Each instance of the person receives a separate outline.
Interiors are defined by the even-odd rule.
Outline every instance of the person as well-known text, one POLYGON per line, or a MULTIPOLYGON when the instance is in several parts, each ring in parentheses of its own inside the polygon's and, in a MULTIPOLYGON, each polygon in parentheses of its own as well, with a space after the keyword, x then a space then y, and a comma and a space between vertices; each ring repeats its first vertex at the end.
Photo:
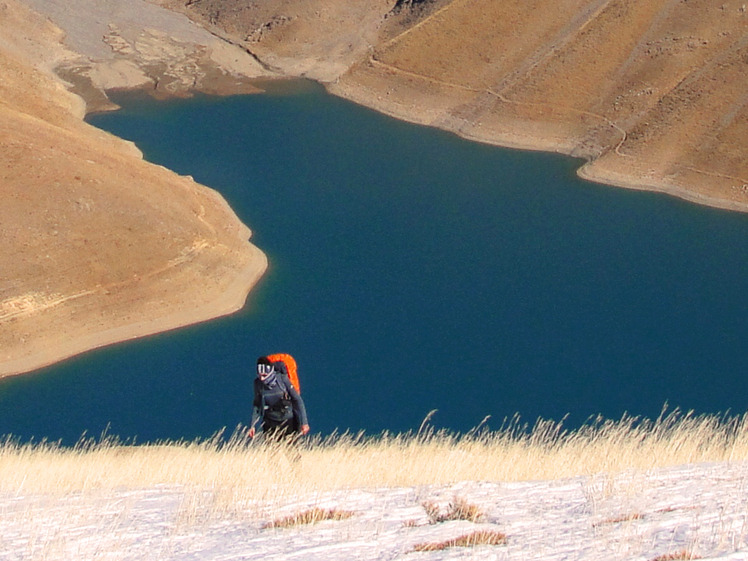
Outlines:
POLYGON ((254 381, 254 393, 252 419, 248 433, 251 439, 256 436, 256 428, 261 421, 262 431, 266 437, 281 438, 307 434, 310 430, 304 403, 300 395, 289 379, 282 362, 273 363, 267 356, 258 357, 256 369, 257 375, 254 381))

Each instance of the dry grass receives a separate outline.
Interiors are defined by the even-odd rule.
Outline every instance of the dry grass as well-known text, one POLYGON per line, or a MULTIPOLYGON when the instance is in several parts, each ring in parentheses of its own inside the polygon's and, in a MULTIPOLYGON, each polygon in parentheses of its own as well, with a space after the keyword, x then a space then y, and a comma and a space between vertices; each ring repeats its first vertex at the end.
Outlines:
POLYGON ((468 503, 464 498, 456 497, 448 506, 446 511, 442 511, 437 504, 430 502, 426 502, 422 504, 429 518, 431 524, 436 524, 449 521, 461 520, 473 522, 478 522, 484 518, 484 514, 476 505, 468 503))
POLYGON ((474 547, 482 545, 504 545, 507 541, 507 536, 499 531, 481 530, 452 539, 439 542, 417 544, 412 550, 418 552, 439 551, 453 547, 474 547))
POLYGON ((331 509, 312 508, 296 514, 280 518, 263 525, 263 529, 274 528, 287 528, 302 525, 314 524, 322 521, 331 520, 337 521, 347 519, 355 514, 351 511, 331 509))
POLYGON ((701 558, 688 551, 684 550, 678 552, 661 555, 651 560, 654 561, 671 561, 694 560, 701 558))
POLYGON ((615 524, 637 520, 641 520, 645 517, 639 513, 632 513, 606 519, 592 525, 595 527, 612 524, 615 524))
POLYGON ((705 462, 739 461, 748 459, 748 426, 746 417, 725 418, 688 416, 674 413, 654 421, 626 418, 617 422, 596 420, 576 431, 567 432, 557 423, 541 422, 530 429, 513 422, 499 430, 459 436, 444 432, 421 430, 419 434, 343 435, 312 439, 297 447, 281 444, 254 445, 239 436, 196 442, 179 442, 130 446, 111 440, 82 443, 73 449, 50 444, 21 444, 9 439, 0 445, 0 492, 24 493, 33 492, 60 494, 97 489, 138 488, 167 485, 210 490, 219 500, 231 504, 304 495, 329 490, 453 483, 459 481, 497 480, 506 481, 552 479, 705 462))

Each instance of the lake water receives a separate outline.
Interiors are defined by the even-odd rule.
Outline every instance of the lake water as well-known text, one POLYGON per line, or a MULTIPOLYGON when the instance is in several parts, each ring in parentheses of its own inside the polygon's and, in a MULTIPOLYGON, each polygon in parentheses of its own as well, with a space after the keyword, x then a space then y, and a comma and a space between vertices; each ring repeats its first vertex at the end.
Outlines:
POLYGON ((74 441, 84 432, 97 436, 102 430, 139 441, 204 436, 248 420, 254 360, 263 353, 290 352, 297 358, 313 431, 416 429, 433 408, 432 425, 465 432, 490 414, 489 427, 517 413, 526 421, 567 418, 571 427, 596 414, 618 419, 624 412, 655 418, 665 405, 703 413, 744 413, 748 396, 748 250, 748 216, 702 207, 657 194, 629 191, 580 181, 574 173, 580 162, 562 156, 502 149, 464 141, 448 133, 400 122, 328 95, 321 88, 302 81, 276 89, 272 94, 218 99, 202 97, 166 103, 132 98, 121 112, 91 117, 91 123, 137 143, 149 159, 218 189, 254 232, 253 241, 270 256, 270 269, 242 312, 227 318, 92 352, 30 375, 0 381, 0 434, 74 441))

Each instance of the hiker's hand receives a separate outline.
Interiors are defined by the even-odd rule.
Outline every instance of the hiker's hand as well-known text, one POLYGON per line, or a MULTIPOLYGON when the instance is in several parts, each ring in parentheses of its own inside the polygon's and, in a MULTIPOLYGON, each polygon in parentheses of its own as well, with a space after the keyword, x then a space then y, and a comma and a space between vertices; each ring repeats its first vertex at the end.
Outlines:
POLYGON ((309 433, 310 429, 309 425, 303 425, 300 427, 300 431, 302 435, 305 435, 309 433))
POLYGON ((248 436, 253 439, 255 436, 255 429, 254 427, 250 427, 248 431, 248 436))

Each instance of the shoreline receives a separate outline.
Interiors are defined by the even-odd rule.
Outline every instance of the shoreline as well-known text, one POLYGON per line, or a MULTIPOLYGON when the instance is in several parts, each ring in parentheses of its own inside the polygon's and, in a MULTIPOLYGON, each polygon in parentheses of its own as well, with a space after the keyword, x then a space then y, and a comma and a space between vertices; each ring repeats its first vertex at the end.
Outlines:
MULTIPOLYGON (((401 121, 421 126, 436 128, 455 135, 467 141, 513 150, 551 153, 565 156, 583 162, 575 172, 579 178, 597 184, 630 190, 664 194, 690 203, 731 212, 748 213, 748 202, 744 203, 708 196, 686 188, 645 177, 636 180, 633 175, 628 175, 610 170, 596 171, 588 170, 597 160, 573 155, 573 145, 558 140, 553 141, 536 137, 529 133, 514 132, 501 136, 482 136, 439 125, 417 115, 394 111, 388 106, 358 99, 349 93, 337 90, 335 84, 302 77, 282 76, 253 79, 250 83, 251 91, 243 92, 237 91, 230 86, 218 88, 216 92, 193 92, 218 96, 249 95, 265 93, 269 89, 277 88, 278 83, 310 80, 323 88, 329 94, 362 106, 401 121)), ((190 93, 182 95, 162 96, 155 95, 143 86, 131 86, 109 91, 107 94, 134 96, 143 95, 166 101, 183 97, 191 97, 190 93)), ((86 116, 99 112, 117 111, 119 107, 114 103, 113 107, 100 110, 87 110, 86 116)))
POLYGON ((690 203, 733 212, 748 213, 748 200, 744 202, 717 197, 713 197, 688 188, 667 183, 661 179, 617 172, 611 169, 601 169, 598 163, 600 159, 574 155, 576 146, 571 139, 555 138, 535 134, 529 129, 548 124, 541 121, 521 127, 510 126, 507 132, 500 134, 481 134, 434 122, 432 115, 425 111, 420 115, 416 112, 398 111, 393 104, 388 104, 363 95, 360 88, 356 91, 357 85, 346 87, 336 83, 321 83, 329 93, 396 119, 418 125, 441 129, 466 140, 507 149, 553 153, 584 161, 576 170, 577 176, 585 181, 618 188, 664 194, 690 203), (590 167, 596 167, 596 171, 592 171, 590 167))
POLYGON ((0 381, 6 378, 24 375, 33 375, 47 367, 62 363, 83 354, 106 347, 214 320, 237 312, 243 309, 249 294, 256 286, 266 271, 268 265, 267 256, 258 248, 253 246, 255 255, 238 273, 236 278, 226 290, 221 293, 220 297, 191 310, 179 310, 140 321, 95 332, 72 341, 66 341, 53 346, 46 346, 43 354, 19 357, 13 360, 0 361, 0 381))
POLYGON ((607 173, 593 172, 588 171, 588 163, 577 169, 577 174, 580 178, 593 183, 631 190, 657 193, 673 197, 692 204, 733 212, 748 213, 748 203, 741 203, 712 197, 674 185, 668 185, 664 183, 652 183, 645 179, 637 182, 628 179, 623 175, 618 175, 611 171, 607 173))
MULTIPOLYGON (((220 193, 156 164, 148 163, 135 145, 85 123, 85 114, 108 105, 95 95, 82 98, 54 69, 79 67, 97 70, 100 79, 105 66, 113 71, 106 79, 123 87, 144 86, 136 67, 125 57, 97 61, 69 48, 65 41, 77 32, 79 39, 88 40, 93 28, 85 17, 72 16, 75 29, 60 30, 52 20, 16 0, 7 0, 0 8, 0 27, 7 32, 0 43, 0 68, 7 78, 0 88, 2 98, 0 132, 5 141, 0 157, 7 164, 4 179, 6 203, 0 213, 7 241, 0 263, 6 277, 0 280, 0 378, 30 373, 87 351, 213 319, 243 309, 249 293, 267 269, 267 256, 249 241, 252 234, 220 193)), ((211 41, 207 46, 177 40, 170 34, 151 31, 137 36, 138 30, 109 25, 109 42, 153 73, 158 95, 178 96, 206 79, 206 91, 216 91, 216 84, 244 93, 248 79, 232 79, 233 71, 245 63, 229 56, 220 41, 185 18, 158 8, 175 33, 196 34, 198 41, 211 41), (154 52, 164 54, 175 66, 152 64, 154 52)), ((133 5, 127 4, 136 23, 146 16, 133 5)), ((94 93, 96 82, 90 75, 81 80, 94 93)), ((66 5, 46 4, 49 8, 66 10, 66 5)))
POLYGON ((440 127, 418 119, 399 116, 384 109, 370 105, 364 105, 374 110, 401 120, 415 124, 439 128, 472 142, 476 142, 507 149, 552 153, 559 154, 574 159, 581 159, 585 162, 575 171, 578 177, 592 183, 626 189, 664 194, 690 203, 733 212, 748 213, 748 201, 744 203, 722 198, 709 196, 687 188, 643 177, 638 179, 632 174, 627 175, 609 170, 593 172, 588 169, 596 160, 574 156, 570 147, 565 147, 561 144, 537 139, 533 142, 520 140, 530 138, 530 135, 515 134, 517 140, 506 137, 485 137, 477 135, 471 135, 446 127, 440 127))

